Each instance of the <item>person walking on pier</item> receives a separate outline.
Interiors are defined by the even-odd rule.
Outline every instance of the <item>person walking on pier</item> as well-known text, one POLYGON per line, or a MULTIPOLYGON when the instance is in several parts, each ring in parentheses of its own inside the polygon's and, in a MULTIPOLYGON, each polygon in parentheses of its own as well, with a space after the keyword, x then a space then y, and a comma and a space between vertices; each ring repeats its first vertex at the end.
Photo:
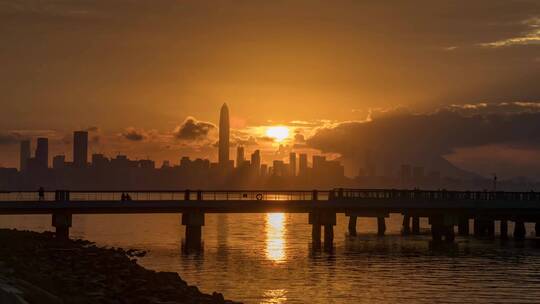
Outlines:
POLYGON ((43 187, 39 187, 38 192, 38 197, 39 201, 44 201, 45 197, 44 198, 45 192, 43 187))

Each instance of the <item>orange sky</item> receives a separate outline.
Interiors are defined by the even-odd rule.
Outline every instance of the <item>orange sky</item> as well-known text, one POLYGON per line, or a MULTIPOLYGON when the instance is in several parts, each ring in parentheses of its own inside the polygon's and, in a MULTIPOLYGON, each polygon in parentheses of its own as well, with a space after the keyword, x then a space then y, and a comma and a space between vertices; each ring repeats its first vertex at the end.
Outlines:
POLYGON ((17 149, 9 138, 47 133, 58 139, 57 151, 70 151, 61 145, 74 129, 99 128, 94 150, 114 154, 120 152, 161 159, 176 157, 185 153, 212 156, 212 149, 199 143, 174 140, 174 131, 190 116, 199 121, 217 124, 219 108, 224 101, 230 105, 233 127, 247 140, 250 132, 262 126, 305 121, 309 126, 300 128, 306 139, 319 127, 346 121, 363 121, 374 111, 384 111, 398 107, 425 113, 455 104, 490 102, 540 101, 540 45, 540 4, 536 1, 411 1, 388 4, 380 1, 129 1, 0 1, 0 35, 2 39, 0 51, 0 138, 2 165, 14 165, 17 149), (143 140, 136 142, 124 139, 129 130, 144 133, 143 140))

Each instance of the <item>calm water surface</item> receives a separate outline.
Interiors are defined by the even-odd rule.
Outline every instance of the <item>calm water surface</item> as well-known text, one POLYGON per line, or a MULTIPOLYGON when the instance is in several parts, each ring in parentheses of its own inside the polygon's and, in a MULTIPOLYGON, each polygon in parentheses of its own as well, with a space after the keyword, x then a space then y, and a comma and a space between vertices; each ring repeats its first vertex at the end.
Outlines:
MULTIPOLYGON (((540 242, 532 239, 523 244, 493 240, 476 240, 472 238, 458 238, 455 244, 440 248, 431 248, 428 236, 400 237, 401 216, 392 216, 388 221, 387 237, 377 238, 375 220, 358 218, 359 237, 347 237, 347 218, 339 215, 335 233, 335 250, 330 253, 314 250, 310 247, 311 231, 306 214, 260 214, 207 215, 203 230, 204 250, 201 254, 182 254, 180 245, 184 236, 184 227, 180 224, 180 215, 87 215, 73 216, 72 236, 94 241, 100 245, 148 250, 148 255, 139 261, 143 266, 160 271, 176 271, 190 284, 196 285, 204 292, 220 291, 228 298, 249 303, 509 303, 538 303, 540 298, 540 242)), ((0 216, 0 227, 27 229, 38 231, 50 230, 51 216, 0 216)), ((533 226, 528 226, 528 233, 534 232, 533 226)), ((422 227, 428 227, 426 222, 422 222, 422 227)))

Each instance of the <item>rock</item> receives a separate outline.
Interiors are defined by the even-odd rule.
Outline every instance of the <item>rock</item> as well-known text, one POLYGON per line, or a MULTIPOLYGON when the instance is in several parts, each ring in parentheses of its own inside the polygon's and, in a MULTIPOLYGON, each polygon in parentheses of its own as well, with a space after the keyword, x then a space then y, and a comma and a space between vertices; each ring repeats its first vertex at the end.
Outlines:
MULTIPOLYGON (((43 303, 47 304, 70 303, 234 303, 225 300, 222 294, 215 292, 211 295, 202 294, 196 286, 188 286, 176 272, 158 272, 141 267, 133 257, 139 258, 144 256, 147 252, 135 249, 109 248, 100 248, 91 242, 80 240, 58 242, 52 233, 39 233, 0 229, 0 243, 10 245, 0 247, 0 276, 10 275, 11 280, 16 280, 20 287, 17 292, 7 293, 10 301, 16 301, 18 297, 26 302, 17 303, 43 303)), ((12 303, 5 299, 0 297, 0 303, 12 303)))

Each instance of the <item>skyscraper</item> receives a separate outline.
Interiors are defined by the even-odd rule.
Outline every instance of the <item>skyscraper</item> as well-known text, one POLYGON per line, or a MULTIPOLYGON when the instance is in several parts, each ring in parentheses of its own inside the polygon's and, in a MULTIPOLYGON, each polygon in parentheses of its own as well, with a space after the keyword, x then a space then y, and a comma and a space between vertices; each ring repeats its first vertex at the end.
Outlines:
POLYGON ((291 176, 296 176, 296 154, 295 152, 291 152, 289 155, 290 173, 291 176))
POLYGON ((225 102, 222 107, 220 112, 219 131, 219 156, 218 160, 219 164, 222 168, 227 168, 229 161, 229 137, 230 130, 229 115, 229 111, 228 107, 225 102))
POLYGON ((244 147, 242 146, 238 146, 237 149, 237 153, 236 157, 237 157, 236 163, 237 163, 236 165, 238 168, 241 167, 245 160, 244 153, 244 147))
POLYGON ((88 158, 88 132, 84 131, 75 131, 73 135, 73 166, 77 168, 83 168, 87 166, 88 158))
POLYGON ((20 165, 19 170, 22 172, 26 171, 27 169, 28 160, 31 156, 30 145, 30 141, 28 140, 24 140, 20 142, 20 165))
POLYGON ((36 164, 40 169, 44 169, 48 168, 48 139, 46 138, 37 138, 37 145, 35 153, 36 164))
POLYGON ((254 169, 254 171, 258 174, 260 173, 261 159, 260 154, 260 150, 255 150, 251 155, 251 164, 254 169))
POLYGON ((307 161, 307 154, 303 153, 299 154, 299 174, 300 176, 304 176, 306 175, 308 166, 307 161))

